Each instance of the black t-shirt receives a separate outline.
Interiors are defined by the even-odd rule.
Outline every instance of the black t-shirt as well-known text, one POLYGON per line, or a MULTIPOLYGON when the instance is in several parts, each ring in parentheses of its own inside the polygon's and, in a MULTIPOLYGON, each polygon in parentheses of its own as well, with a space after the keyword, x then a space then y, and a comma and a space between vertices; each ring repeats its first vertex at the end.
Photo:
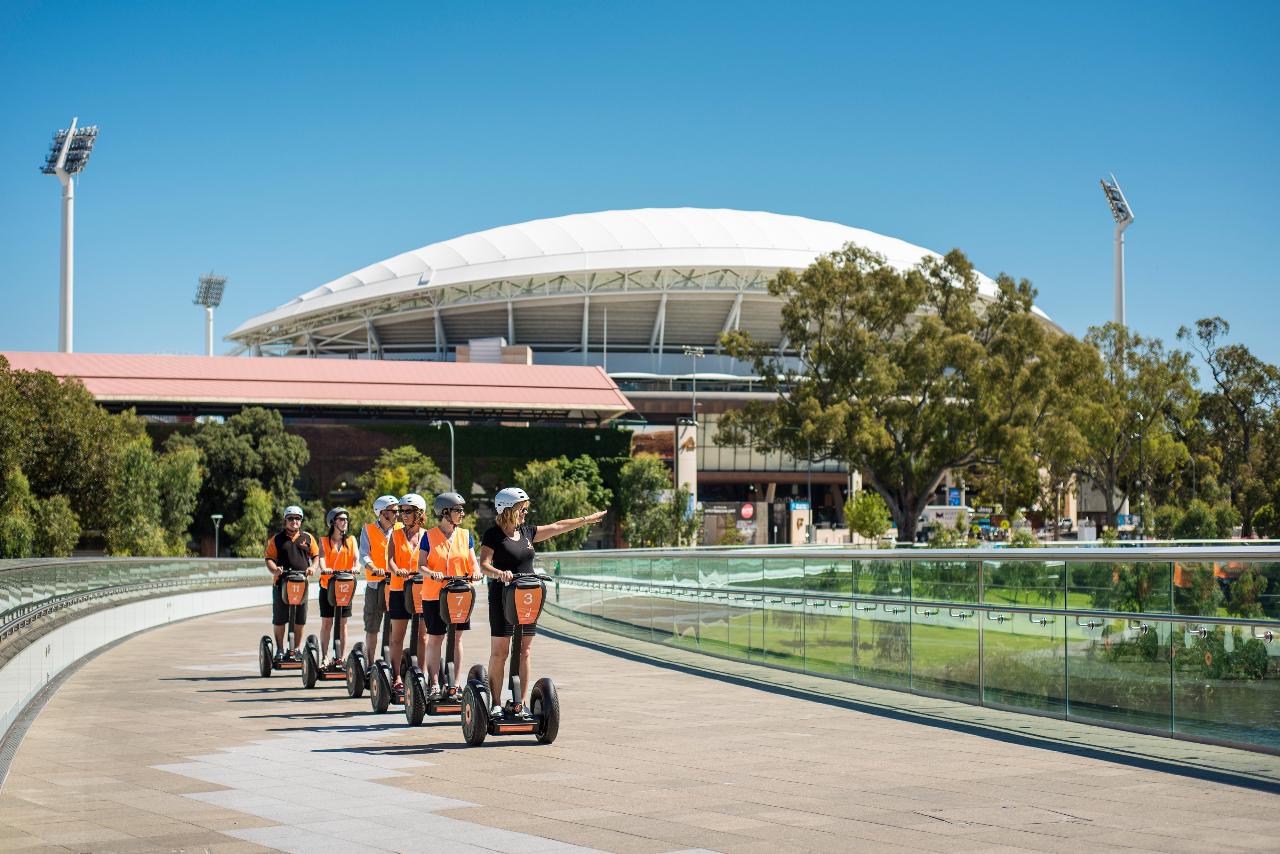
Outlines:
MULTIPOLYGON (((481 544, 493 550, 491 562, 495 569, 511 572, 516 575, 530 575, 534 573, 534 560, 535 554, 533 540, 537 526, 530 524, 518 526, 514 539, 508 537, 498 525, 491 526, 482 537, 481 544)), ((491 579, 491 584, 502 584, 495 579, 491 579)))

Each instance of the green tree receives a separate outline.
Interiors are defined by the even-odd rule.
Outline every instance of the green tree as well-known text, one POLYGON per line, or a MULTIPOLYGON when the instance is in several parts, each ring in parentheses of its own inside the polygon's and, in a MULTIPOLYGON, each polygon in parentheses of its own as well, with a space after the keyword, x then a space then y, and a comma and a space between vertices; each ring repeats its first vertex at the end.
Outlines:
POLYGON ((1273 503, 1269 502, 1260 507, 1255 513, 1252 521, 1254 533, 1265 538, 1274 538, 1280 535, 1280 516, 1273 503))
POLYGON ((25 558, 33 555, 35 537, 35 528, 32 517, 33 501, 28 480, 19 468, 15 466, 5 471, 0 479, 0 558, 25 558))
POLYGON ((777 400, 752 403, 723 417, 719 442, 752 445, 762 451, 781 449, 797 457, 836 458, 863 472, 864 481, 886 501, 901 539, 914 539, 918 518, 946 475, 997 459, 1007 469, 1030 470, 1035 443, 1031 433, 1057 404, 1054 379, 1061 362, 1048 356, 1060 338, 1032 312, 1034 291, 1029 283, 1001 275, 993 299, 979 298, 978 276, 964 254, 955 249, 944 258, 930 257, 903 274, 868 249, 852 246, 819 258, 800 274, 784 270, 769 282, 770 295, 783 299, 781 337, 799 352, 794 361, 779 355, 779 347, 755 341, 744 331, 726 334, 723 345, 732 356, 749 361, 777 400))
POLYGON ((194 527, 196 534, 213 536, 212 513, 222 513, 228 527, 239 518, 250 487, 255 484, 267 493, 273 512, 297 501, 295 482, 301 469, 310 459, 305 439, 285 433, 283 420, 279 412, 260 408, 248 408, 222 422, 201 423, 188 439, 178 440, 173 448, 190 441, 202 454, 204 479, 196 509, 194 527))
POLYGON ((160 524, 169 543, 169 554, 182 554, 186 552, 193 518, 199 499, 202 480, 200 451, 189 443, 177 442, 172 444, 158 459, 157 485, 159 494, 160 524))
POLYGON ((619 502, 623 537, 631 547, 663 547, 692 543, 701 525, 701 515, 684 513, 691 497, 688 489, 684 488, 672 491, 671 475, 664 464, 655 454, 640 454, 623 465, 620 473, 619 502))
POLYGON ((1173 505, 1166 504, 1158 507, 1154 514, 1154 528, 1155 536, 1159 539, 1172 539, 1183 518, 1183 510, 1173 505))
POLYGON ((1216 316, 1197 320, 1194 330, 1182 326, 1178 333, 1179 340, 1188 341, 1205 362, 1213 384, 1212 390, 1203 397, 1199 411, 1221 453, 1222 478, 1230 493, 1231 502, 1241 514, 1245 536, 1251 535, 1253 512, 1266 501, 1267 467, 1278 464, 1262 452, 1259 439, 1274 426, 1277 404, 1280 400, 1280 369, 1257 358, 1243 344, 1227 344, 1223 340, 1231 329, 1226 320, 1216 316))
POLYGON ((226 535, 230 543, 232 552, 235 556, 245 558, 261 558, 264 554, 267 539, 271 532, 271 525, 276 515, 274 509, 271 495, 258 484, 251 481, 247 486, 242 504, 242 511, 238 518, 226 527, 226 535))
POLYGON ((404 445, 391 449, 384 449, 370 469, 359 476, 356 482, 363 495, 359 507, 350 508, 352 532, 373 521, 372 504, 380 495, 389 494, 399 497, 411 492, 422 494, 427 503, 429 515, 434 495, 448 489, 448 480, 432 459, 421 452, 414 445, 404 445))
POLYGON ((1174 468, 1187 451, 1176 438, 1179 428, 1193 416, 1197 400, 1194 385, 1196 375, 1188 354, 1178 351, 1166 352, 1160 339, 1145 339, 1121 325, 1112 323, 1090 329, 1084 340, 1099 351, 1101 370, 1074 401, 1074 418, 1082 433, 1084 453, 1076 464, 1076 474, 1091 481, 1104 498, 1108 523, 1117 524, 1117 508, 1134 493, 1145 468, 1148 473, 1174 468))
POLYGON ((1217 523, 1212 509, 1203 501, 1193 500, 1188 505, 1180 520, 1174 529, 1174 536, 1178 539, 1216 539, 1218 534, 1217 523))
POLYGON ((170 547, 160 522, 160 475, 159 466, 148 439, 142 436, 125 446, 113 484, 113 489, 103 519, 102 532, 107 552, 119 556, 158 556, 168 554, 170 547))
MULTIPOLYGON (((514 481, 529 493, 536 518, 543 524, 565 519, 583 516, 607 506, 612 494, 604 487, 596 461, 588 455, 582 455, 572 461, 563 456, 551 460, 533 461, 515 472, 514 481)), ((543 546, 549 550, 577 550, 586 542, 591 529, 584 527, 545 541, 543 546)))
POLYGON ((81 530, 70 501, 63 495, 55 495, 44 499, 34 499, 36 509, 35 514, 33 549, 36 555, 44 557, 68 557, 72 555, 80 537, 81 530))
POLYGON ((846 523, 850 529, 865 538, 876 541, 891 527, 891 519, 889 509, 882 498, 875 492, 867 490, 860 490, 846 501, 844 508, 846 523))

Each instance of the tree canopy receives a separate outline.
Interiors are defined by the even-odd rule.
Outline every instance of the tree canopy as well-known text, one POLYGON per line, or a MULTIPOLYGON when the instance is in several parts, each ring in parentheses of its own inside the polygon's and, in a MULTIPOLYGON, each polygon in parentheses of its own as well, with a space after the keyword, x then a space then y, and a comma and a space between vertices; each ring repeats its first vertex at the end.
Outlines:
MULTIPOLYGON (((571 460, 565 456, 543 461, 532 461, 515 473, 515 481, 529 493, 536 523, 545 524, 564 519, 583 516, 608 506, 613 494, 605 487, 596 460, 584 454, 571 460)), ((540 547, 549 550, 574 550, 580 548, 587 540, 591 529, 584 527, 560 535, 544 542, 540 547)))
POLYGON ((1073 376, 1052 352, 1072 344, 1031 312, 1035 293, 1029 282, 1000 275, 994 299, 979 298, 978 276, 963 253, 955 249, 944 257, 928 257, 904 273, 870 250, 852 245, 819 258, 803 272, 782 271, 769 282, 769 293, 784 300, 780 327, 785 341, 800 345, 793 361, 741 331, 725 335, 724 346, 735 357, 747 360, 779 398, 773 402, 754 402, 723 417, 720 440, 785 450, 798 457, 812 450, 815 458, 837 458, 862 471, 865 482, 885 500, 902 539, 914 539, 918 518, 948 472, 962 472, 986 461, 1011 470, 1035 471, 1036 431, 1053 416, 1062 384, 1073 376))

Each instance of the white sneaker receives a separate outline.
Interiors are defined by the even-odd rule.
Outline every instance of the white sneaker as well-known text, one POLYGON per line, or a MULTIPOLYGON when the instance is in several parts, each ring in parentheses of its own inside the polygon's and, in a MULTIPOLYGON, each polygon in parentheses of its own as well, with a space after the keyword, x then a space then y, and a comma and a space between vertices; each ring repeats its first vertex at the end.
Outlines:
POLYGON ((490 711, 490 717, 495 719, 497 718, 501 718, 504 714, 502 706, 499 704, 495 704, 490 711))

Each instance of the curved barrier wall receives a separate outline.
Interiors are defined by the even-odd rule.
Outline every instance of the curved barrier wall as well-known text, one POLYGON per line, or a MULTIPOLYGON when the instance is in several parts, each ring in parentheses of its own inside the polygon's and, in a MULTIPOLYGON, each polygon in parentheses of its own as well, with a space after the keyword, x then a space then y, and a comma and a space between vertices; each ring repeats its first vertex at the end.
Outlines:
POLYGON ((234 560, 150 559, 50 560, 0 561, 0 737, 4 736, 23 710, 57 674, 87 654, 138 631, 188 617, 262 604, 269 601, 264 590, 266 578, 260 561, 234 560))
POLYGON ((957 550, 746 549, 548 553, 541 560, 555 576, 549 608, 566 619, 617 633, 733 659, 975 704, 1280 753, 1280 547, 1229 548, 957 550))

